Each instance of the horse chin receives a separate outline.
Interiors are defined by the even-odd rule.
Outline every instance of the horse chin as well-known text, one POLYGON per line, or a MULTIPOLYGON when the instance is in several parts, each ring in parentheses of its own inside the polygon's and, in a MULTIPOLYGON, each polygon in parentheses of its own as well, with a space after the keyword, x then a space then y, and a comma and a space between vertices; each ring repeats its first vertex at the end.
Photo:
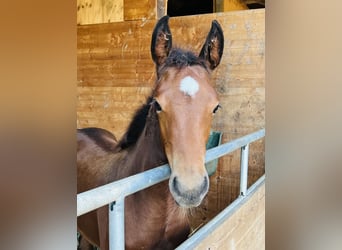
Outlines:
POLYGON ((180 207, 185 208, 191 208, 198 207, 201 203, 203 199, 191 200, 181 197, 177 197, 177 198, 174 197, 176 204, 180 207))

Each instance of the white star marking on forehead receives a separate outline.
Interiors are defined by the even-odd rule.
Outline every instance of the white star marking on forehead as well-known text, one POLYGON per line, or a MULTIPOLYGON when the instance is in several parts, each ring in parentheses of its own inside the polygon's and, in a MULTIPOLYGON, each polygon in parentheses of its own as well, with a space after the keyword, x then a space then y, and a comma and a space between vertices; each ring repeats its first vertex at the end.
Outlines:
POLYGON ((180 89, 183 93, 192 97, 197 93, 199 89, 199 85, 197 81, 191 77, 189 76, 187 76, 181 80, 180 85, 180 89))

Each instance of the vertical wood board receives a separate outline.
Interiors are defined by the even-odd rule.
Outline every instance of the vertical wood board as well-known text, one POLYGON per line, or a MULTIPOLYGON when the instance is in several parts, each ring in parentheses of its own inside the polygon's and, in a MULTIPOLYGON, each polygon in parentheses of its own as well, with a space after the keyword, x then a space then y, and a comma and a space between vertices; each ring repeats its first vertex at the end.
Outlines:
POLYGON ((123 6, 124 0, 77 0, 77 25, 95 24, 113 22, 123 21, 124 19, 123 10, 123 6))
POLYGON ((157 0, 138 0, 140 1, 134 0, 124 0, 124 19, 125 21, 136 20, 155 20, 157 16, 157 0))

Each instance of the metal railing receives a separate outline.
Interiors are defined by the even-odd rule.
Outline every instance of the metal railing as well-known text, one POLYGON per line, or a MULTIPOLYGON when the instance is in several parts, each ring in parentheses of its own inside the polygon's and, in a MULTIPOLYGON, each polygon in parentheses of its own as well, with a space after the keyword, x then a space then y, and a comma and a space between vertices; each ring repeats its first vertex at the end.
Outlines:
POLYGON ((245 195, 241 195, 211 220, 203 226, 190 237, 179 246, 175 250, 186 250, 195 248, 196 246, 200 244, 202 240, 211 235, 212 235, 213 231, 219 227, 245 203, 248 199, 250 197, 264 184, 265 179, 265 175, 263 175, 247 190, 245 195))
MULTIPOLYGON (((84 192, 77 195, 77 216, 79 216, 103 206, 109 204, 109 245, 111 250, 119 250, 124 249, 125 245, 124 226, 124 200, 127 196, 168 179, 171 173, 169 165, 166 164, 150 170, 113 182, 84 192)), ((240 148, 241 148, 241 154, 240 165, 241 169, 240 182, 240 195, 241 199, 248 194, 247 186, 248 172, 248 164, 249 144, 265 136, 265 128, 258 131, 218 146, 214 148, 207 150, 205 160, 206 163, 230 153, 240 148)), ((195 233, 190 239, 196 235, 195 233)))

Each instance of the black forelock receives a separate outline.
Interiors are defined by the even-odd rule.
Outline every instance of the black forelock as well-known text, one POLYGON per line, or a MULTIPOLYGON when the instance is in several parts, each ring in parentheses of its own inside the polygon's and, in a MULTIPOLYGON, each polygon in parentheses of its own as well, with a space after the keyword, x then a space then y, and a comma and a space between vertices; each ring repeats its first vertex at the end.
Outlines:
POLYGON ((175 67, 179 69, 188 66, 198 65, 203 67, 204 68, 208 71, 209 71, 208 65, 207 65, 206 61, 201 58, 200 58, 190 51, 181 49, 179 48, 175 48, 173 49, 172 49, 164 64, 158 69, 158 73, 165 70, 168 67, 175 67))

